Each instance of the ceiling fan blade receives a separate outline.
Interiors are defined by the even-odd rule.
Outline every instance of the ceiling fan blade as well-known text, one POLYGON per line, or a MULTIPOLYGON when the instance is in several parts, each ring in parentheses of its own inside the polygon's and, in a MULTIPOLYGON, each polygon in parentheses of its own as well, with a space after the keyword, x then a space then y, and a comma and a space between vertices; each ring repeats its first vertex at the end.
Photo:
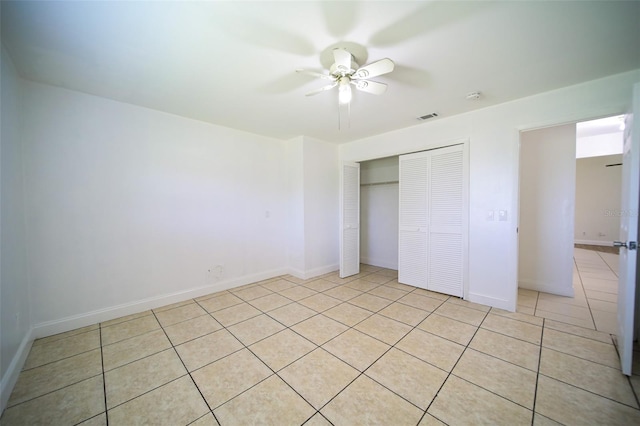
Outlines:
POLYGON ((348 72, 351 68, 351 60, 352 56, 349 52, 344 49, 337 48, 333 50, 336 67, 338 71, 348 72))
POLYGON ((357 79, 361 79, 370 78, 382 75, 393 71, 395 65, 393 61, 387 58, 385 58, 380 60, 373 62, 360 68, 353 74, 352 78, 357 79))
POLYGON ((318 73, 318 72, 302 69, 296 69, 296 72, 309 75, 315 77, 328 80, 335 80, 334 76, 318 73))
POLYGON ((331 89, 337 86, 338 84, 337 80, 336 82, 332 84, 313 91, 306 94, 305 96, 312 96, 331 89))
POLYGON ((387 90, 387 84, 373 81, 361 80, 356 80, 351 82, 357 90, 365 92, 372 94, 379 95, 383 93, 387 90))

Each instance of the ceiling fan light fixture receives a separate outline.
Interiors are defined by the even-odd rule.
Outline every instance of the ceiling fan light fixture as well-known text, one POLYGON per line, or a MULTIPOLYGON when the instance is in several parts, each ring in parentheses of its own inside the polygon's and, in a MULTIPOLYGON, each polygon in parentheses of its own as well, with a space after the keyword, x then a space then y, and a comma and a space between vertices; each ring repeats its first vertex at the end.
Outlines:
POLYGON ((341 77, 339 85, 339 91, 338 95, 339 103, 343 105, 349 104, 352 98, 352 91, 350 86, 349 77, 341 77))
POLYGON ((297 72, 332 81, 332 84, 320 88, 306 94, 306 96, 312 96, 331 89, 338 86, 338 106, 345 105, 350 106, 354 90, 351 86, 353 85, 356 90, 375 95, 381 95, 387 90, 387 84, 381 82, 373 81, 368 79, 392 72, 395 66, 393 61, 388 58, 384 58, 361 67, 357 64, 353 54, 343 47, 335 47, 330 51, 334 61, 329 68, 329 74, 322 74, 311 70, 297 69, 297 72))

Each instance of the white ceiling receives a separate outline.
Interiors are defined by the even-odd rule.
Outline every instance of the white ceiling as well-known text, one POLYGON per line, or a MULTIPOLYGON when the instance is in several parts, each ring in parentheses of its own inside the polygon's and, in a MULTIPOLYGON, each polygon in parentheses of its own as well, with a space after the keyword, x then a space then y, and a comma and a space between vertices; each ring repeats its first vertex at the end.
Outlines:
POLYGON ((421 123, 415 118, 435 111, 444 117, 640 67, 640 2, 597 1, 593 2, 436 2, 432 1, 356 2, 237 2, 146 1, 20 2, 1 1, 2 39, 22 78, 63 87, 242 130, 282 139, 305 135, 327 141, 344 142, 421 123), (294 72, 298 67, 322 71, 321 54, 345 42, 362 46, 363 53, 355 54, 361 65, 387 56, 397 63, 394 73, 375 79, 389 84, 388 91, 380 97, 356 92, 351 107, 350 127, 338 128, 337 92, 326 92, 310 98, 303 95, 327 83, 294 72), (465 94, 480 90, 484 96, 478 101, 466 101, 465 94))

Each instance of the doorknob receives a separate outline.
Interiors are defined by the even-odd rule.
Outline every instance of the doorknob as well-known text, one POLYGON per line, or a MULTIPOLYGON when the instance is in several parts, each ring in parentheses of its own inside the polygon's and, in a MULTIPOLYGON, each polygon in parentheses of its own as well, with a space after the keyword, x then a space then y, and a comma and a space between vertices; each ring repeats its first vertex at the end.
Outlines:
POLYGON ((628 249, 629 250, 636 250, 637 248, 637 244, 635 241, 625 242, 618 241, 614 241, 613 244, 614 247, 623 247, 628 249))

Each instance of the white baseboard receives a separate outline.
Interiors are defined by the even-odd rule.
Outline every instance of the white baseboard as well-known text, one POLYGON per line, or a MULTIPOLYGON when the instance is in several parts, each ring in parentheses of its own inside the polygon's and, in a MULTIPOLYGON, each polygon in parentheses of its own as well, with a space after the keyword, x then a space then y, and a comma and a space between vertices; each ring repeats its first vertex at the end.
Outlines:
POLYGON ((288 274, 300 279, 306 279, 305 276, 305 272, 299 269, 295 268, 289 268, 288 273, 288 274))
POLYGON ((304 280, 317 277, 331 272, 337 271, 339 268, 339 264, 330 264, 332 265, 327 265, 309 270, 304 271, 294 268, 289 268, 289 274, 304 280))
POLYGON ((305 271, 304 275, 304 279, 308 279, 323 275, 332 272, 339 270, 339 264, 333 264, 331 265, 327 265, 309 270, 305 271))
POLYGON ((518 280, 518 287, 520 288, 542 292, 567 297, 574 297, 574 292, 573 287, 567 287, 563 285, 543 282, 539 282, 531 280, 518 280))
POLYGON ((476 293, 469 292, 467 300, 471 302, 493 307, 513 312, 515 309, 516 305, 515 301, 510 301, 506 299, 502 299, 484 295, 476 293))
POLYGON ((18 379, 18 377, 25 363, 33 342, 34 341, 33 332, 33 328, 31 328, 24 337, 17 351, 0 382, 0 416, 4 411, 12 391, 18 379))
POLYGON ((592 245, 599 246, 604 246, 613 247, 613 241, 609 241, 589 240, 576 240, 575 239, 574 244, 592 245))
POLYGON ((145 299, 97 310, 60 319, 36 324, 33 328, 33 338, 37 339, 106 321, 128 315, 203 296, 247 284, 271 278, 289 273, 288 269, 283 268, 226 280, 212 285, 199 287, 183 291, 145 299))
POLYGON ((397 259, 391 261, 382 259, 378 259, 366 257, 361 257, 360 261, 364 264, 385 268, 389 269, 398 270, 398 263, 397 259))

